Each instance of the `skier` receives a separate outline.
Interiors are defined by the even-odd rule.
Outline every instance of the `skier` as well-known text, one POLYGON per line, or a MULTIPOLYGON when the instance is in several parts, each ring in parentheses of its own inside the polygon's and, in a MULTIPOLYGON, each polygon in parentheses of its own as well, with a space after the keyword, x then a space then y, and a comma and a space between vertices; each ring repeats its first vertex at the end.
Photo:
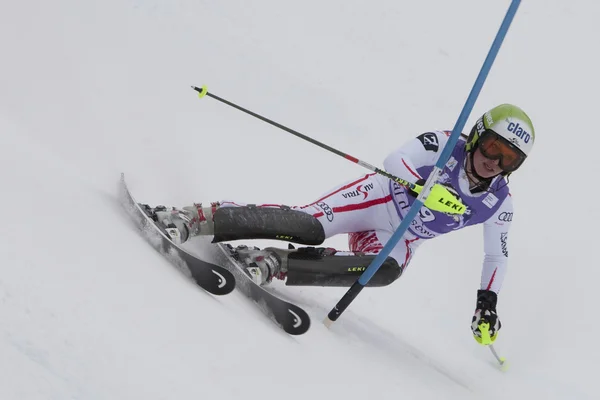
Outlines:
MULTIPOLYGON (((349 240, 349 252, 321 247, 307 247, 283 249, 269 247, 264 249, 241 246, 231 250, 257 284, 268 284, 273 278, 286 279, 286 285, 351 286, 381 250, 397 228, 416 198, 417 193, 381 175, 372 173, 339 185, 310 204, 290 207, 271 204, 253 205, 223 200, 209 205, 195 204, 181 208, 168 208, 161 206, 152 209, 154 219, 165 229, 174 242, 183 243, 195 235, 212 235, 214 242, 248 239, 277 239, 314 246, 335 235, 347 233, 349 240)), ((458 141, 436 184, 447 190, 466 206, 464 214, 453 214, 435 211, 425 203, 403 236, 367 286, 385 286, 398 278, 407 267, 416 249, 424 241, 471 225, 484 224, 484 254, 481 285, 477 292, 476 308, 471 327, 476 340, 482 341, 481 322, 489 323, 489 334, 493 343, 501 326, 496 310, 497 298, 506 272, 508 255, 508 234, 513 216, 513 205, 507 184, 509 175, 520 167, 530 152, 534 142, 534 131, 531 121, 524 111, 514 105, 504 104, 490 110, 477 120, 468 137, 463 135, 458 141)), ((386 171, 409 182, 423 185, 436 163, 450 135, 450 131, 432 131, 420 135, 390 154, 383 163, 386 171)))

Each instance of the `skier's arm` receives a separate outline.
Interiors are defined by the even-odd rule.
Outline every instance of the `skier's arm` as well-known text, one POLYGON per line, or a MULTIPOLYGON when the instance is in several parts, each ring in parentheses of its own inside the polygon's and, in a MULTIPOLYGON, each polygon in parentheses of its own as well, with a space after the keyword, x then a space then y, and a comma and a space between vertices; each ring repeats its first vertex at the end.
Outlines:
POLYGON ((385 159, 383 164, 386 171, 396 176, 412 183, 416 183, 420 179, 428 178, 419 175, 416 169, 425 166, 434 165, 437 161, 449 137, 443 131, 435 131, 422 134, 406 143, 398 149, 394 151, 385 159))
MULTIPOLYGON (((416 183, 420 187, 415 191, 409 190, 409 195, 416 196, 419 191, 425 183, 426 176, 421 176, 418 172, 418 168, 426 166, 432 166, 436 164, 448 140, 450 132, 446 131, 435 131, 433 132, 426 132, 411 140, 398 149, 391 153, 384 161, 385 170, 395 176, 412 183, 416 183)), ((464 212, 465 208, 455 190, 448 185, 443 184, 441 185, 436 184, 423 204, 430 209, 434 211, 446 212, 454 214, 464 212)))
POLYGON ((471 320, 471 327, 475 340, 483 344, 490 344, 495 341, 498 333, 502 326, 496 310, 497 296, 500 290, 506 273, 508 256, 508 235, 513 213, 512 201, 509 194, 494 215, 484 223, 484 249, 485 253, 480 288, 477 292, 477 299, 475 312, 471 320))
POLYGON ((498 294, 501 288, 506 273, 508 260, 508 236, 513 214, 513 206, 510 194, 502 204, 493 216, 484 223, 484 250, 485 254, 483 264, 480 289, 485 290, 490 290, 498 294))

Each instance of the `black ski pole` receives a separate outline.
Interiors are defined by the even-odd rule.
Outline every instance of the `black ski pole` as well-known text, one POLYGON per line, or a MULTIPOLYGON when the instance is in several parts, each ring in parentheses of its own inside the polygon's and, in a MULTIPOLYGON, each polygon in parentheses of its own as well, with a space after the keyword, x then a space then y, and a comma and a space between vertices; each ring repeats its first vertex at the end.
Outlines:
POLYGON ((384 176, 403 186, 407 187, 416 192, 420 192, 422 186, 406 181, 359 159, 329 146, 301 133, 285 126, 224 99, 208 92, 206 85, 201 88, 194 86, 190 86, 196 91, 197 91, 200 98, 207 96, 219 101, 241 111, 283 130, 309 142, 357 164, 374 172, 384 176))

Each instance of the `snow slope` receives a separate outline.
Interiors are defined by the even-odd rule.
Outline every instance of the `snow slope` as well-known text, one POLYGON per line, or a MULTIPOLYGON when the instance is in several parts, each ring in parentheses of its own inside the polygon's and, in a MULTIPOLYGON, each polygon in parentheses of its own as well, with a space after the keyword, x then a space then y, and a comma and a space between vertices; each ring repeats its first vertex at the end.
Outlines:
MULTIPOLYGON (((595 22, 600 6, 592 0, 523 2, 467 125, 495 104, 512 101, 528 111, 538 131, 536 149, 510 184, 516 207, 510 246, 511 262, 498 307, 504 326, 496 347, 512 364, 505 374, 496 369, 491 353, 473 341, 469 327, 479 280, 482 242, 480 226, 451 234, 422 246, 403 277, 387 288, 365 290, 330 331, 319 322, 346 290, 325 288, 288 288, 277 283, 273 289, 307 309, 314 321, 310 332, 298 338, 283 334, 237 293, 219 299, 200 290, 147 246, 126 219, 115 198, 119 172, 125 172, 136 198, 152 204, 183 205, 196 201, 228 200, 306 204, 336 184, 367 172, 359 167, 211 99, 199 100, 189 86, 207 84, 211 91, 378 166, 393 147, 428 129, 452 129, 510 1, 303 1, 89 1, 4 2, 0 16, 0 195, 2 240, 0 244, 0 399, 113 399, 262 398, 430 399, 501 398, 593 399, 600 397, 594 378, 599 352, 594 339, 597 328, 595 284, 600 278, 596 260, 594 230, 600 214, 594 203, 597 135, 590 126, 596 111, 600 62, 594 50, 600 30, 595 22)), ((326 242, 343 249, 345 237, 326 242)))

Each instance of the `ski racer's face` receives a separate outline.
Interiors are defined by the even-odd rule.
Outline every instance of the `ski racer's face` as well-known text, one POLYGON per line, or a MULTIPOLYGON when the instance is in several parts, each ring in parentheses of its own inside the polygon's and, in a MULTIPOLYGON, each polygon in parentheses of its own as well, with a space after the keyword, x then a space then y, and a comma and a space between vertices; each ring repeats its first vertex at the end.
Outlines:
POLYGON ((495 176, 499 174, 504 170, 499 166, 500 159, 490 159, 485 157, 481 151, 478 147, 473 154, 473 164, 475 171, 480 177, 485 178, 490 178, 495 176))

